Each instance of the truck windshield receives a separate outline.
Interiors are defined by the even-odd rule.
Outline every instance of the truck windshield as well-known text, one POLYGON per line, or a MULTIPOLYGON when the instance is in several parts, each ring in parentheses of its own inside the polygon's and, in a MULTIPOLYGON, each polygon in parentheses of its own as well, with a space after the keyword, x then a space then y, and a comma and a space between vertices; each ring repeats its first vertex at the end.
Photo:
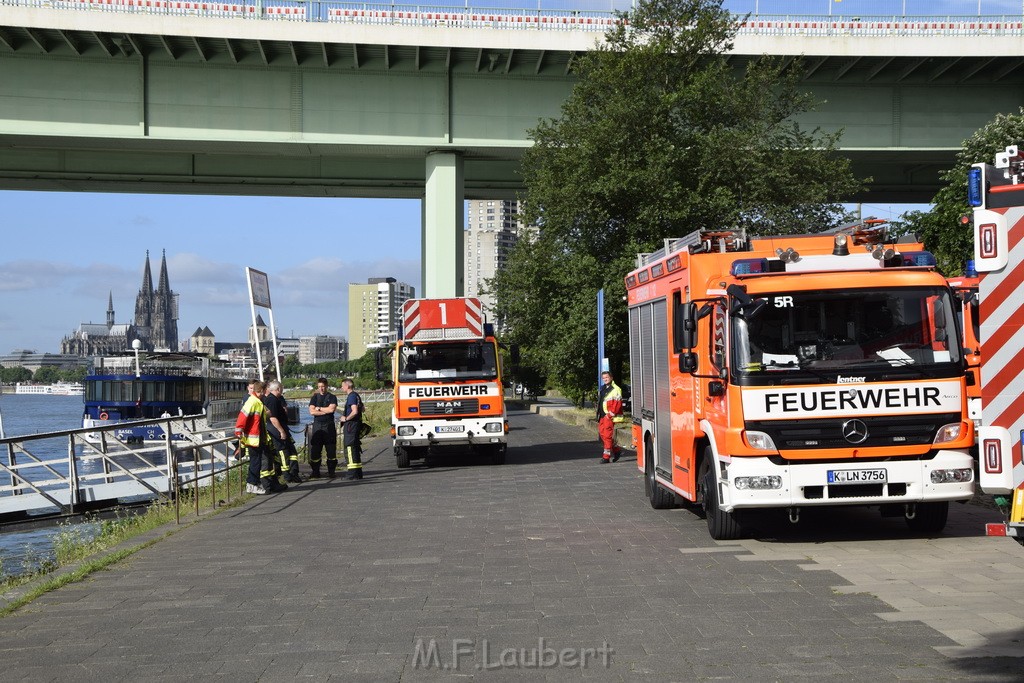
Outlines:
POLYGON ((748 320, 739 315, 733 318, 733 359, 736 372, 746 376, 765 376, 776 373, 829 370, 889 371, 893 368, 913 368, 927 372, 929 366, 959 364, 961 360, 960 336, 949 290, 944 288, 899 288, 886 290, 833 290, 755 295, 768 303, 748 320))
POLYGON ((458 379, 494 379, 498 377, 495 347, 493 343, 481 341, 434 343, 402 347, 399 359, 399 381, 458 379))

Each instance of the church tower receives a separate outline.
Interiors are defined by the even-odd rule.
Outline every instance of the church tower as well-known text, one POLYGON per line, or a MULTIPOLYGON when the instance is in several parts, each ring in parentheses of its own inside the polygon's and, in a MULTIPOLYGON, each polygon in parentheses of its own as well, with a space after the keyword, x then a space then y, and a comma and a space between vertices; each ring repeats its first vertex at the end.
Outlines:
POLYGON ((115 323, 115 318, 113 305, 112 300, 112 291, 110 291, 108 297, 108 307, 106 315, 106 322, 108 329, 113 327, 115 323))
POLYGON ((178 335, 177 331, 178 305, 177 294, 170 289, 165 250, 162 257, 157 289, 153 289, 150 258, 147 249, 142 285, 137 296, 134 323, 138 336, 147 350, 164 349, 174 351, 178 351, 178 335))
POLYGON ((166 253, 164 249, 162 257, 159 279, 157 288, 153 295, 152 342, 155 348, 161 348, 174 351, 178 350, 178 344, 177 321, 178 317, 177 302, 177 294, 170 290, 166 259, 166 253))
POLYGON ((153 291, 149 252, 147 249, 142 284, 136 300, 134 324, 139 338, 145 350, 153 350, 152 334, 153 314, 153 291))

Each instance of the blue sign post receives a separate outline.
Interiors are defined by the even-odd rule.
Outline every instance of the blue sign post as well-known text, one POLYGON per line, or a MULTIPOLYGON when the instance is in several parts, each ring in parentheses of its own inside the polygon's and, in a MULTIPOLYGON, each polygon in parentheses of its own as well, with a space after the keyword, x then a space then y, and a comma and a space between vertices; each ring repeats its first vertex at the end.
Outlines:
POLYGON ((605 356, 604 317, 604 290, 600 289, 597 295, 597 323, 598 345, 598 364, 597 383, 599 390, 601 385, 601 373, 609 370, 608 360, 605 356))

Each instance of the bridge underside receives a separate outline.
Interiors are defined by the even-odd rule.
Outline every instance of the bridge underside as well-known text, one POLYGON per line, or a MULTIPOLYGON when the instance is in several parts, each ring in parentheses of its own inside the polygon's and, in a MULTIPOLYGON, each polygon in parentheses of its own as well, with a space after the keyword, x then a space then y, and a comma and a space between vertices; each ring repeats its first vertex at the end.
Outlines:
MULTIPOLYGON (((150 33, 153 17, 102 12, 7 9, 8 22, 0 26, 0 189, 25 189, 206 194, 423 198, 429 153, 444 151, 460 156, 466 198, 512 198, 522 187, 518 164, 530 130, 541 117, 554 117, 572 86, 571 61, 595 36, 525 34, 520 31, 416 30, 224 20, 199 22, 177 17, 180 35, 150 33), (383 37, 394 43, 362 42, 383 37), (555 41, 565 49, 546 49, 555 41)), ((860 177, 871 177, 867 192, 848 201, 921 202, 931 200, 962 142, 999 112, 1017 112, 1024 84, 1024 57, 804 55, 804 84, 823 104, 799 119, 803 126, 845 131, 840 144, 860 177)), ((731 57, 738 70, 760 56, 736 53, 731 57)))
MULTIPOLYGON (((0 189, 99 191, 145 193, 423 198, 424 296, 457 296, 463 292, 461 246, 464 198, 513 198, 521 190, 520 159, 530 142, 528 133, 541 118, 556 117, 573 84, 572 61, 600 37, 592 33, 315 24, 4 7, 0 28, 0 189)), ((895 35, 888 43, 785 42, 771 48, 736 49, 731 58, 738 71, 767 51, 793 61, 809 46, 829 54, 803 55, 803 85, 822 104, 797 120, 805 128, 844 132, 840 144, 859 177, 870 178, 867 191, 845 201, 928 202, 940 187, 940 173, 951 166, 962 142, 999 112, 1017 112, 1024 84, 1024 57, 946 55, 932 42, 914 43, 895 35), (850 51, 869 46, 873 56, 858 56, 850 51)))

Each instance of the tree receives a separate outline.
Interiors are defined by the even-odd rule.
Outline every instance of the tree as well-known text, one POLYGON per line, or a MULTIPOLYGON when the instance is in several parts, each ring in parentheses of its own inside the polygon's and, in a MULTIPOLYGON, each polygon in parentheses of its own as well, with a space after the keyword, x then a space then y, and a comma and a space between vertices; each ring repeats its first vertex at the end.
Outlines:
POLYGON ((7 383, 11 383, 26 382, 32 380, 32 371, 22 366, 7 368, 0 368, 0 381, 7 383))
POLYGON ((42 366, 37 369, 33 375, 33 381, 41 383, 53 383, 61 380, 61 372, 58 368, 51 366, 42 366))
POLYGON ((965 141, 957 155, 954 167, 944 172, 942 176, 945 186, 938 191, 932 201, 933 207, 929 212, 909 212, 898 224, 898 228, 907 232, 916 232, 931 252, 936 255, 939 268, 946 276, 963 274, 967 260, 974 258, 973 231, 970 225, 963 225, 959 218, 969 212, 966 192, 968 171, 972 164, 982 162, 992 163, 997 152, 1003 152, 1007 146, 1024 141, 1024 106, 1017 113, 1000 114, 965 141))
POLYGON ((524 153, 524 222, 540 227, 535 240, 520 240, 507 266, 492 282, 498 318, 505 321, 506 335, 541 361, 543 372, 578 404, 597 390, 596 349, 596 292, 603 287, 608 305, 606 348, 614 372, 627 356, 623 276, 634 267, 636 253, 656 250, 664 238, 683 236, 699 228, 743 227, 754 233, 800 233, 830 228, 845 218, 839 200, 862 188, 850 171, 849 161, 834 154, 838 135, 804 131, 790 121, 814 103, 796 87, 799 70, 776 59, 760 58, 738 74, 726 59, 738 25, 718 0, 642 0, 606 37, 606 42, 573 62, 579 80, 557 119, 542 121, 530 134, 535 144, 524 153))
POLYGON ((293 377, 299 375, 302 371, 303 366, 299 361, 296 355, 293 354, 285 357, 281 367, 282 375, 286 377, 293 377))

